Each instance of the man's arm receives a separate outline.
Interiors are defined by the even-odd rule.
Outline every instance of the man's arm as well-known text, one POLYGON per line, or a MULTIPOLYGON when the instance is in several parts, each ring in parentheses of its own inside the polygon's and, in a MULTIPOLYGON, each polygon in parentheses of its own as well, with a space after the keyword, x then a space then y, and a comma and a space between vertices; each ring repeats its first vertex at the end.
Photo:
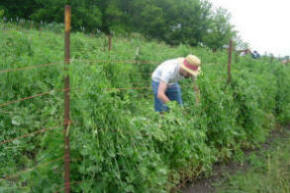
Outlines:
POLYGON ((167 87, 167 83, 163 81, 160 81, 160 84, 159 84, 157 97, 164 103, 166 103, 170 101, 169 99, 165 94, 167 87))

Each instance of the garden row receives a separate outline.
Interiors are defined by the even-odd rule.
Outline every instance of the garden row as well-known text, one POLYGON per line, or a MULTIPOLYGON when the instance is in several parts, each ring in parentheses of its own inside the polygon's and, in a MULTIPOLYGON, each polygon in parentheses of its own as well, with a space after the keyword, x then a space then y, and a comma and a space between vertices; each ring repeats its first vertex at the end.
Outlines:
MULTIPOLYGON (((170 47, 161 42, 149 42, 135 33, 129 37, 113 37, 113 49, 109 53, 106 48, 107 38, 101 34, 91 37, 77 32, 71 35, 71 63, 69 72, 71 79, 71 116, 72 124, 69 129, 71 144, 71 184, 73 192, 159 192, 169 192, 184 180, 193 179, 203 173, 210 172, 213 163, 237 156, 242 156, 243 149, 255 147, 265 140, 276 122, 287 123, 290 119, 290 88, 289 66, 284 66, 277 61, 272 64, 268 58, 254 60, 249 57, 237 58, 232 67, 232 82, 227 85, 227 53, 222 51, 213 53, 205 48, 195 48, 184 45, 170 47), (196 81, 201 93, 200 103, 195 103, 195 95, 190 80, 181 82, 184 104, 182 108, 174 103, 170 103, 170 112, 162 116, 153 111, 153 98, 150 88, 150 74, 159 63, 165 59, 183 56, 192 53, 201 58, 203 74, 196 81), (118 89, 120 88, 140 88, 138 89, 118 89)), ((55 90, 47 95, 13 104, 0 108, 0 121, 1 141, 17 137, 41 128, 62 127, 63 113, 63 93, 56 91, 63 89, 63 51, 64 47, 63 34, 55 33, 45 30, 41 32, 34 30, 17 30, 11 25, 9 30, 0 34, 0 70, 21 68, 33 65, 58 62, 60 64, 38 68, 1 73, 0 79, 1 85, 0 104, 10 101, 48 91, 55 90)), ((0 146, 0 176, 5 176, 44 161, 56 160, 64 154, 62 130, 55 130, 26 139, 22 139, 0 146)), ((59 160, 12 179, 0 181, 1 187, 23 188, 18 192, 55 192, 63 183, 63 161, 59 160)))

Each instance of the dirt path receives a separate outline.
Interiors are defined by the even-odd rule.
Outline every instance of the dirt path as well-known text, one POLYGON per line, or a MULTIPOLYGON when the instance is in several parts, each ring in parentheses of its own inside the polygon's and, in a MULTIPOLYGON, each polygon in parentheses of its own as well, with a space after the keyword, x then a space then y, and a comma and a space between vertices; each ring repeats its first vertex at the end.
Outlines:
MULTIPOLYGON (((192 184, 187 184, 187 186, 180 191, 183 193, 215 193, 216 191, 214 185, 214 184, 218 182, 222 182, 226 180, 228 175, 233 175, 237 172, 242 170, 245 171, 249 167, 249 163, 245 163, 242 165, 238 163, 231 161, 231 162, 223 164, 215 164, 213 168, 213 175, 207 178, 203 176, 192 184)), ((268 139, 262 146, 260 149, 253 150, 251 151, 245 152, 246 156, 252 152, 258 152, 262 149, 268 149, 276 138, 283 138, 284 134, 283 130, 290 130, 290 124, 284 128, 279 127, 273 131, 268 139)))
POLYGON ((217 182, 221 182, 225 180, 228 174, 229 175, 234 175, 236 171, 242 170, 246 170, 248 166, 246 164, 242 165, 241 165, 237 163, 231 162, 227 164, 216 164, 213 169, 213 173, 212 176, 208 177, 209 178, 202 177, 192 184, 188 184, 187 187, 182 190, 183 193, 214 193, 215 191, 213 184, 217 182))

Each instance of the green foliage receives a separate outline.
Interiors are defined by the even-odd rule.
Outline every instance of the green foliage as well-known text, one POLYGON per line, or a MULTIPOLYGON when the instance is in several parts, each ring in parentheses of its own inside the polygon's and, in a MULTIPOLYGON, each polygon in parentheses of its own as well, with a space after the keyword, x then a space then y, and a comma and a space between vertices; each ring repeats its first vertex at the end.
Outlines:
MULTIPOLYGON (((138 32, 151 39, 156 39, 161 40, 173 45, 184 44, 188 44, 192 46, 205 45, 212 49, 220 49, 235 35, 233 28, 229 23, 230 18, 227 12, 222 9, 214 10, 210 2, 206 0, 184 0, 180 1, 172 0, 101 0, 69 0, 72 10, 72 29, 89 33, 93 32, 96 33, 100 31, 108 35, 123 34, 138 32)), ((18 6, 17 1, 12 3, 8 0, 3 0, 0 4, 4 9, 6 18, 20 19, 18 18, 30 19, 39 23, 63 23, 65 1, 53 0, 43 0, 21 1, 21 6, 18 6)))
POLYGON ((223 46, 228 44, 229 40, 235 36, 235 32, 233 31, 233 27, 230 23, 230 17, 229 13, 224 9, 220 8, 216 10, 211 18, 211 21, 209 27, 206 32, 207 33, 203 36, 203 40, 204 44, 213 49, 216 50, 223 47, 223 46))
POLYGON ((7 181, 0 180, 1 188, 20 188, 14 192, 54 192, 63 187, 62 179, 63 167, 63 93, 58 91, 63 88, 63 75, 70 73, 71 89, 71 116, 72 124, 69 129, 71 142, 71 171, 72 191, 77 192, 168 192, 179 183, 188 178, 194 178, 202 172, 210 172, 213 162, 232 158, 236 152, 241 153, 241 149, 254 147, 264 140, 276 119, 284 123, 289 122, 289 67, 279 63, 271 64, 263 59, 240 58, 240 62, 233 64, 233 80, 231 84, 226 84, 226 68, 227 54, 222 51, 213 52, 207 49, 182 45, 171 47, 161 42, 155 41, 149 42, 137 34, 125 38, 114 35, 112 51, 107 52, 107 38, 103 33, 92 37, 79 33, 71 33, 71 61, 69 72, 63 73, 63 34, 51 32, 47 27, 41 32, 34 30, 14 30, 18 27, 10 24, 0 24, 3 29, 9 25, 11 29, 0 34, 0 70, 25 67, 59 61, 57 65, 0 74, 1 85, 0 104, 52 90, 49 94, 13 104, 0 108, 0 142, 27 134, 42 128, 56 127, 56 129, 9 143, 0 145, 0 175, 5 177, 40 163, 40 167, 7 181), (169 104, 171 110, 162 116, 154 111, 151 89, 123 90, 118 88, 150 87, 150 74, 159 63, 166 59, 185 56, 189 53, 197 54, 202 60, 202 75, 194 82, 199 86, 201 93, 201 103, 196 103, 191 81, 182 81, 184 106, 180 107, 173 102, 169 104))
POLYGON ((285 193, 290 191, 290 186, 289 181, 290 171, 286 169, 289 164, 289 149, 289 131, 284 131, 284 137, 279 140, 275 140, 275 143, 270 146, 270 149, 264 150, 259 154, 255 153, 251 153, 246 159, 248 167, 247 167, 246 171, 239 171, 233 175, 229 175, 225 181, 221 183, 216 185, 217 193, 236 193, 245 192, 258 193, 262 192, 281 193, 285 193))
POLYGON ((8 0, 2 0, 0 3, 0 8, 5 10, 4 16, 7 18, 23 18, 28 19, 31 14, 39 8, 40 7, 36 6, 36 1, 34 0, 16 0, 12 1, 8 0))
POLYGON ((276 106, 275 111, 278 116, 279 121, 286 124, 288 121, 290 117, 290 104, 289 95, 290 93, 289 86, 286 85, 285 82, 289 82, 290 81, 289 76, 285 75, 288 73, 289 73, 289 67, 287 66, 283 66, 280 68, 275 69, 275 73, 274 71, 277 81, 277 92, 275 97, 276 101, 276 106))
POLYGON ((0 9, 0 18, 2 18, 3 17, 5 12, 4 9, 0 9))

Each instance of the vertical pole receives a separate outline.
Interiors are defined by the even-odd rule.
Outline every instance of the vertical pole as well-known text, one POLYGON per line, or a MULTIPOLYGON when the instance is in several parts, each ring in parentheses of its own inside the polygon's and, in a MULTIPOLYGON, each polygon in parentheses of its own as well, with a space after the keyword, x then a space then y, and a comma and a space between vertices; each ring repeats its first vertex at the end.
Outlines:
POLYGON ((110 35, 112 34, 108 35, 108 51, 110 52, 112 48, 112 35, 110 35))
POLYGON ((239 63, 239 52, 235 50, 234 52, 235 60, 234 62, 236 63, 234 64, 239 63))
POLYGON ((226 82, 230 83, 231 81, 231 70, 232 56, 232 41, 231 39, 229 43, 228 58, 228 81, 226 82))
MULTIPOLYGON (((42 26, 39 26, 39 38, 41 35, 41 29, 42 31, 41 27, 42 26)), ((42 24, 38 24, 40 25, 41 25, 42 24)))
MULTIPOLYGON (((70 116, 69 111, 70 113, 70 81, 69 76, 70 75, 66 74, 64 78, 64 109, 64 139, 65 143, 64 156, 64 166, 65 172, 64 176, 65 186, 65 193, 70 193, 70 145, 69 136, 70 116)), ((70 38, 71 18, 71 8, 68 4, 65 7, 65 65, 64 69, 66 73, 67 72, 70 62, 70 38)))
POLYGON ((273 53, 271 56, 271 61, 270 59, 271 65, 273 63, 274 59, 273 53))

